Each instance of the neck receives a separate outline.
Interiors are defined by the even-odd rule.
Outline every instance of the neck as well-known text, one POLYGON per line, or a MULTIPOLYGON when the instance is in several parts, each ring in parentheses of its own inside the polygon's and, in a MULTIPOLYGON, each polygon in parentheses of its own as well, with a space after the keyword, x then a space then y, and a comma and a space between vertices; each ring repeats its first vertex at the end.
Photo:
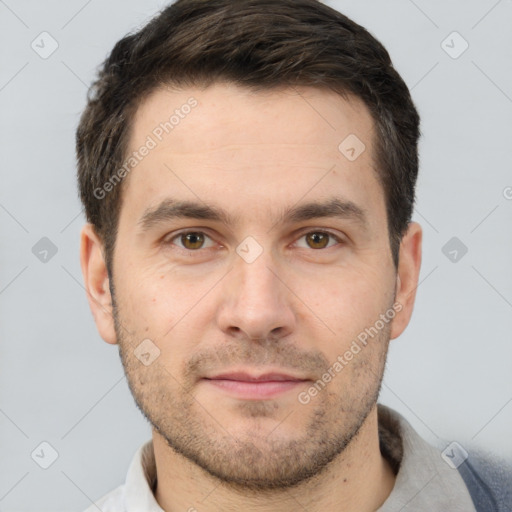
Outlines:
POLYGON ((170 448, 159 434, 153 429, 153 443, 158 481, 155 497, 162 509, 167 512, 184 511, 217 512, 226 511, 291 512, 300 509, 312 512, 330 510, 338 510, 346 512, 372 512, 377 510, 385 501, 393 489, 395 476, 388 462, 382 457, 379 446, 377 415, 376 405, 357 434, 343 452, 326 467, 322 472, 311 479, 292 488, 253 493, 231 488, 228 484, 221 482, 207 473, 201 468, 170 448))

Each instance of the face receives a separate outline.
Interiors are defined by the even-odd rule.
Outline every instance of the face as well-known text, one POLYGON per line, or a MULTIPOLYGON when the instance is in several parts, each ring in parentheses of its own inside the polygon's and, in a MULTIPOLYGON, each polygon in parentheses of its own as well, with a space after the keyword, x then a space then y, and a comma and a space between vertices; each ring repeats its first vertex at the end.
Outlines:
POLYGON ((372 155, 373 122, 365 106, 355 98, 348 101, 333 93, 309 88, 254 93, 231 85, 217 84, 206 89, 158 90, 141 105, 134 120, 129 152, 137 151, 151 139, 156 143, 126 177, 113 266, 115 332, 129 384, 138 406, 169 446, 223 481, 259 490, 292 486, 318 473, 348 445, 376 405, 392 328, 397 280, 389 245, 384 194, 378 180, 372 155), (256 378, 269 373, 280 374, 281 383, 271 376, 258 383, 236 382, 238 372, 256 378), (352 133, 366 146, 352 145, 338 147, 352 133), (167 133, 162 126, 177 109, 178 113, 167 133))

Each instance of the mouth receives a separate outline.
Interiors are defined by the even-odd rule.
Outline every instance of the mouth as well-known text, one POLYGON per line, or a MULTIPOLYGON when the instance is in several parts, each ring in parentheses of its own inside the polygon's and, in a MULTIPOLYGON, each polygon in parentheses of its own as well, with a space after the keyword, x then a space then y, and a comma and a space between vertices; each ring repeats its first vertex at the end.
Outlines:
POLYGON ((201 379, 217 390, 223 392, 240 399, 257 400, 271 398, 284 393, 289 392, 310 380, 286 374, 274 372, 260 375, 256 375, 245 372, 231 372, 201 379))

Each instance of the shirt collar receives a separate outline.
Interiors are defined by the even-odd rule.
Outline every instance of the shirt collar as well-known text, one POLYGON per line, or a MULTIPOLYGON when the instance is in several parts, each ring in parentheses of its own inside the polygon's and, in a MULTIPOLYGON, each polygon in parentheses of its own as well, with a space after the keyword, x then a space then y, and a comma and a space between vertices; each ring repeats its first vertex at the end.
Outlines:
POLYGON ((156 466, 153 448, 152 440, 149 440, 138 449, 130 465, 127 476, 125 488, 126 512, 137 512, 141 511, 150 512, 164 512, 154 497, 154 492, 156 488, 157 477, 156 472, 156 466))
MULTIPOLYGON (((476 512, 469 492, 459 472, 451 467, 442 459, 440 450, 427 443, 413 428, 403 416, 389 407, 379 404, 378 409, 379 434, 381 451, 386 458, 386 450, 400 454, 400 459, 394 487, 387 499, 377 512, 392 512, 414 510, 427 510, 434 511, 449 510, 453 512, 476 512)), ((394 462, 390 461, 392 468, 394 462)))

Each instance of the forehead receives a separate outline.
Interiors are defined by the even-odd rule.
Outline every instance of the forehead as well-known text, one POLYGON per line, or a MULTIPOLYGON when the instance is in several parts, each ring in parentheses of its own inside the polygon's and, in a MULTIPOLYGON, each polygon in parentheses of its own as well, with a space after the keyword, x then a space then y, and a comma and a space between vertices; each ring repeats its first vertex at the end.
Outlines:
POLYGON ((144 153, 129 173, 123 194, 124 204, 131 203, 136 211, 165 199, 169 192, 193 199, 212 199, 213 193, 218 201, 229 200, 235 209, 241 196, 245 198, 238 206, 260 206, 267 211, 272 208, 272 202, 295 203, 305 194, 321 196, 333 192, 332 188, 341 184, 352 198, 367 202, 371 195, 377 203, 382 202, 382 193, 378 185, 372 155, 373 121, 364 103, 351 95, 346 100, 334 92, 312 88, 287 88, 256 92, 230 84, 217 83, 205 89, 193 88, 184 90, 160 89, 151 94, 140 106, 134 116, 128 154, 144 153))
POLYGON ((353 95, 348 95, 346 99, 331 91, 309 87, 277 88, 257 92, 228 83, 216 83, 206 89, 192 88, 184 90, 174 90, 170 87, 157 89, 144 100, 136 111, 132 124, 131 145, 136 146, 152 134, 158 143, 174 142, 174 153, 221 149, 228 144, 305 144, 310 150, 330 148, 336 151, 341 140, 350 133, 356 132, 365 143, 369 143, 373 127, 373 121, 365 104, 353 95), (274 136, 279 132, 279 140, 274 136))

